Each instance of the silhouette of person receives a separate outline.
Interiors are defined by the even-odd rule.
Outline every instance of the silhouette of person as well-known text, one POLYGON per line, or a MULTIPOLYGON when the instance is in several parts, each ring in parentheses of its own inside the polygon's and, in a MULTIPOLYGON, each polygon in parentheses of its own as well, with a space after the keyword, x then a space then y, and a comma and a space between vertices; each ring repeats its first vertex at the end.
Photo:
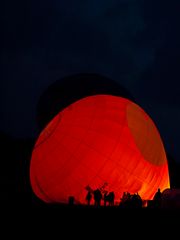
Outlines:
POLYGON ((99 189, 95 189, 97 190, 94 190, 93 194, 94 192, 94 202, 95 206, 100 206, 101 204, 102 194, 100 190, 99 189))
POLYGON ((132 196, 131 201, 131 207, 136 208, 141 208, 142 206, 142 200, 139 194, 137 193, 138 194, 134 193, 132 196))
POLYGON ((131 203, 131 199, 132 197, 130 193, 128 192, 123 192, 122 199, 121 197, 119 206, 124 208, 129 207, 130 207, 131 203))
POLYGON ((103 197, 104 202, 104 206, 106 206, 108 201, 108 191, 105 191, 103 197))
POLYGON ((114 203, 115 195, 113 191, 108 194, 109 206, 114 206, 114 203))
POLYGON ((157 192, 155 194, 153 199, 154 203, 154 207, 158 207, 158 209, 161 205, 162 198, 162 194, 160 190, 160 188, 158 188, 157 192))
POLYGON ((86 200, 88 205, 90 205, 91 199, 92 199, 92 195, 91 191, 88 191, 87 195, 86 196, 86 200))

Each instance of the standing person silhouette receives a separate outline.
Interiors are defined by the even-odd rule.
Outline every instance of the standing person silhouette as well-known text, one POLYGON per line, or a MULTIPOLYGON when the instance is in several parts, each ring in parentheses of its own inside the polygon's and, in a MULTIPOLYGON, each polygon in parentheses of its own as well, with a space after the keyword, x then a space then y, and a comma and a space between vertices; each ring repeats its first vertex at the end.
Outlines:
POLYGON ((110 192, 108 196, 109 202, 109 206, 114 206, 114 203, 115 195, 113 191, 111 192, 110 192))
POLYGON ((95 206, 100 206, 101 204, 102 194, 100 190, 99 189, 95 189, 97 190, 94 190, 94 202, 95 206))
POLYGON ((158 208, 161 207, 162 195, 161 190, 160 192, 160 188, 158 188, 157 192, 155 194, 153 199, 154 203, 154 207, 158 208))
POLYGON ((87 195, 86 196, 87 205, 89 206, 92 198, 92 194, 91 191, 88 191, 87 195))
POLYGON ((108 199, 108 193, 109 192, 105 191, 103 196, 104 202, 104 206, 106 206, 108 199))

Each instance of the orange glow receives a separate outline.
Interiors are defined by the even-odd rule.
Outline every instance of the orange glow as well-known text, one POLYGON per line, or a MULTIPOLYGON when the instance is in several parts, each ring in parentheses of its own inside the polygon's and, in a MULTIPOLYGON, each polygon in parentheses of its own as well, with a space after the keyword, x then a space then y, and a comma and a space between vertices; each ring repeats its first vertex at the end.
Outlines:
POLYGON ((123 193, 128 191, 132 194, 138 192, 143 199, 152 199, 159 187, 162 191, 170 186, 167 160, 162 141, 156 127, 148 115, 137 105, 126 99, 120 97, 108 95, 97 95, 84 98, 72 104, 56 115, 39 136, 33 151, 30 168, 30 179, 32 188, 35 194, 41 199, 46 202, 67 202, 69 196, 74 196, 76 202, 85 203, 85 197, 87 193, 86 186, 96 189, 107 183, 106 190, 115 192, 116 201, 119 201, 123 193))

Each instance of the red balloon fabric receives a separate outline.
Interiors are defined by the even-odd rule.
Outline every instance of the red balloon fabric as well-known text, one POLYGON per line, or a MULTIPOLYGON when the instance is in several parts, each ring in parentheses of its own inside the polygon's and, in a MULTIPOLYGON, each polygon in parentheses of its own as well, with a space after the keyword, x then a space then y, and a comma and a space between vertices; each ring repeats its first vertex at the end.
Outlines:
POLYGON ((168 168, 168 164, 164 148, 160 135, 155 125, 149 116, 145 113, 141 107, 127 99, 121 97, 109 95, 95 95, 81 99, 70 105, 53 118, 40 135, 33 150, 30 166, 30 180, 32 188, 37 197, 46 202, 57 203, 67 203, 70 195, 74 197, 76 203, 86 203, 87 187, 94 189, 100 188, 109 191, 114 191, 116 203, 121 199, 123 192, 138 193, 144 199, 152 199, 158 188, 162 191, 170 186, 168 168))

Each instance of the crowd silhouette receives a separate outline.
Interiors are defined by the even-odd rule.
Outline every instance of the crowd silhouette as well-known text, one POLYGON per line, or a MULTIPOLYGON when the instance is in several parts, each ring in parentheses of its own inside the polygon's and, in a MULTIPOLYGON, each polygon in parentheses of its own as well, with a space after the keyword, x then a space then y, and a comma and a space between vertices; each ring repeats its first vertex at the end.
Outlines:
MULTIPOLYGON (((87 192, 85 199, 87 205, 90 206, 100 207, 101 206, 113 206, 115 205, 120 207, 121 208, 128 208, 139 209, 144 207, 145 206, 143 200, 137 191, 137 193, 130 194, 132 193, 129 192, 123 192, 122 196, 119 200, 119 202, 115 204, 115 195, 114 191, 110 191, 104 190, 105 186, 101 187, 102 188, 92 189, 91 187, 87 186, 86 188, 87 192)), ((162 194, 160 188, 158 188, 152 200, 148 200, 146 206, 147 207, 156 208, 160 208, 161 206, 162 198, 162 194)), ((70 197, 71 201, 69 203, 73 204, 74 202, 74 198, 72 201, 72 196, 70 197)))
POLYGON ((102 205, 106 206, 108 205, 110 206, 114 206, 115 195, 113 191, 109 192, 105 190, 104 189, 105 185, 103 185, 103 187, 95 189, 96 190, 91 189, 88 185, 86 188, 87 192, 86 199, 85 199, 87 203, 87 205, 91 205, 92 199, 94 200, 94 205, 97 206, 101 206, 103 200, 104 204, 102 205))
MULTIPOLYGON (((109 192, 102 189, 101 190, 98 188, 94 190, 89 187, 88 186, 87 191, 88 191, 86 197, 87 204, 90 205, 92 201, 93 198, 94 200, 94 205, 97 206, 101 206, 102 204, 101 205, 102 199, 104 202, 104 206, 114 206, 115 204, 115 195, 114 191, 111 191, 109 192)), ((120 199, 119 206, 123 208, 130 207, 136 208, 140 208, 143 206, 143 202, 139 194, 138 193, 132 194, 131 194, 128 192, 124 192, 122 198, 120 199)))
POLYGON ((121 200, 119 204, 120 207, 125 208, 129 207, 132 208, 141 208, 143 207, 143 203, 142 199, 138 193, 131 194, 128 192, 124 192, 122 198, 119 200, 121 200))

